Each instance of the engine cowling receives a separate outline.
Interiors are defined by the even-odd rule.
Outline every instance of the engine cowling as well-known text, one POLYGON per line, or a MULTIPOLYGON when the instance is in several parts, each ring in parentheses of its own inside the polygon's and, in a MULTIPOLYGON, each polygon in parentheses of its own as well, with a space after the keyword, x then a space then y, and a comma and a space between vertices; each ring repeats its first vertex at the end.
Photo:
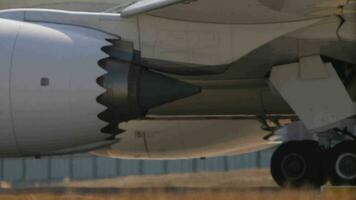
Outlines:
POLYGON ((0 79, 0 157, 29 156, 35 156, 80 152, 98 148, 115 142, 115 136, 121 132, 118 128, 118 123, 132 119, 143 117, 150 108, 185 97, 198 93, 199 88, 153 72, 134 64, 135 54, 131 43, 123 41, 118 37, 96 30, 75 26, 46 23, 31 23, 0 19, 0 79))

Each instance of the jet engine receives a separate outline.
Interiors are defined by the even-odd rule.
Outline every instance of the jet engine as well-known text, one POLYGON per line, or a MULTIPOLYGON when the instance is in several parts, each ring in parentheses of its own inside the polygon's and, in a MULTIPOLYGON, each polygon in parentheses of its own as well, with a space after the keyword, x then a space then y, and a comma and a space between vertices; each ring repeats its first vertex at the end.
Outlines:
POLYGON ((0 19, 0 128, 0 157, 33 156, 73 153, 91 150, 111 144, 115 142, 116 135, 122 132, 118 128, 118 124, 131 119, 142 118, 149 109, 175 100, 193 95, 200 92, 200 88, 151 71, 135 64, 137 57, 132 44, 121 40, 118 36, 111 35, 100 31, 77 26, 48 23, 34 23, 0 19))

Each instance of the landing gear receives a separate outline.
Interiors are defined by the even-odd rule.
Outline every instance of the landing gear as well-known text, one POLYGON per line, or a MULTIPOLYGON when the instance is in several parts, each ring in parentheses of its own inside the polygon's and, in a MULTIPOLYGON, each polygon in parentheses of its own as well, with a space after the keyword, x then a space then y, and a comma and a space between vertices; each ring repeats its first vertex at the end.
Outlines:
POLYGON ((356 142, 354 141, 345 141, 340 143, 333 148, 332 148, 330 152, 329 169, 329 176, 331 184, 340 186, 341 185, 350 185, 355 186, 356 184, 356 142))
POLYGON ((339 186, 356 186, 356 141, 352 140, 348 140, 341 142, 329 149, 325 149, 320 146, 318 142, 314 141, 293 141, 282 144, 275 152, 272 157, 271 166, 271 173, 277 184, 283 187, 290 187, 295 188, 307 186, 311 186, 317 188, 325 184, 329 180, 332 185, 339 186))
POLYGON ((283 187, 301 187, 306 186, 319 187, 326 183, 326 174, 322 167, 323 165, 323 154, 319 147, 318 142, 312 141, 294 141, 292 142, 288 142, 283 144, 277 149, 273 155, 271 163, 271 173, 273 177, 277 184, 283 187))

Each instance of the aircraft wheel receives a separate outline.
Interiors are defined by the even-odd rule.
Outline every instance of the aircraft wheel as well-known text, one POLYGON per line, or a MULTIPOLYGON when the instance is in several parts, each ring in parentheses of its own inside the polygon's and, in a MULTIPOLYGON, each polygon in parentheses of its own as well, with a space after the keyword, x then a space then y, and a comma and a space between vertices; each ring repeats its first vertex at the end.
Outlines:
POLYGON ((341 185, 348 185, 355 186, 356 184, 356 142, 352 141, 346 141, 337 145, 331 150, 330 155, 331 160, 330 163, 330 173, 329 171, 330 181, 333 186, 334 185, 340 186, 341 185))
POLYGON ((319 187, 326 183, 326 178, 324 170, 320 170, 322 164, 323 158, 323 153, 319 150, 319 146, 317 142, 313 141, 294 141, 292 142, 284 143, 276 150, 272 157, 271 166, 271 173, 276 183, 282 187, 291 187, 296 188, 306 186, 319 187))

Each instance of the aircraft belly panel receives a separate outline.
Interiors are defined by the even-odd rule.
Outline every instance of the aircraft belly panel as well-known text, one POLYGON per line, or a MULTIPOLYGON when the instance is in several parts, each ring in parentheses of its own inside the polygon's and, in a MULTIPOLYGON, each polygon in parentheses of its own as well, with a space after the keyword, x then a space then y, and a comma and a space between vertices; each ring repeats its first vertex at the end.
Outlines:
POLYGON ((350 2, 346 0, 265 0, 218 0, 206 0, 202 1, 194 1, 187 4, 179 4, 148 13, 155 16, 186 21, 190 21, 210 23, 241 24, 258 24, 265 23, 288 22, 310 19, 311 18, 335 15, 341 10, 338 8, 350 2))
POLYGON ((256 49, 286 34, 317 23, 322 19, 317 19, 286 23, 264 24, 224 24, 202 23, 183 21, 178 21, 169 19, 154 17, 147 15, 143 15, 139 17, 139 21, 141 40, 141 56, 144 58, 163 60, 173 62, 210 66, 231 64, 256 49))

